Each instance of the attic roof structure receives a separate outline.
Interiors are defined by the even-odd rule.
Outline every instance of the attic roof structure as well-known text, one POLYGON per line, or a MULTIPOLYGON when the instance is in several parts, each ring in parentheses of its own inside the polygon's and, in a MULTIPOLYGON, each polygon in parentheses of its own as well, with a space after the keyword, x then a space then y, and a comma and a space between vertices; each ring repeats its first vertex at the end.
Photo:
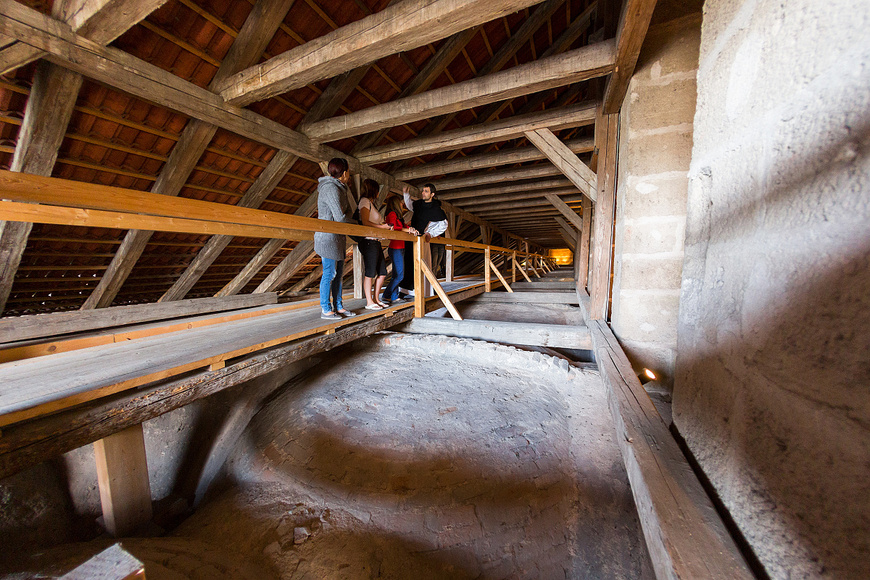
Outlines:
POLYGON ((843 0, 254 0, 0 0, 0 569, 0 576, 156 578, 863 578, 870 567, 870 396, 870 74, 870 3, 843 0), (374 207, 408 208, 432 192, 446 217, 446 231, 436 236, 351 218, 368 185, 378 184, 374 207), (386 264, 404 267, 406 298, 377 296, 386 264), (342 260, 329 258, 318 245, 326 233, 347 244, 342 260), (344 186, 327 176, 336 157, 349 162, 344 186), (344 221, 328 220, 327 191, 338 196, 344 221))

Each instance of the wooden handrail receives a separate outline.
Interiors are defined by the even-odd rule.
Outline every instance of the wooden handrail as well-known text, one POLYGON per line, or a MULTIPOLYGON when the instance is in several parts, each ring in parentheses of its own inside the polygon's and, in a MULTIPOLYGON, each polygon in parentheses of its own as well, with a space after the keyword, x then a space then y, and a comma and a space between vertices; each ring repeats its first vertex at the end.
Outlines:
MULTIPOLYGON (((0 170, 0 198, 11 201, 0 202, 0 220, 78 226, 210 234, 220 234, 300 240, 307 239, 315 232, 374 237, 381 239, 413 241, 417 238, 404 232, 311 218, 186 198, 168 196, 114 187, 0 170)), ((490 249, 500 253, 514 252, 507 248, 448 238, 434 238, 429 242, 472 249, 490 249)), ((517 252, 521 255, 543 257, 539 254, 517 252)))

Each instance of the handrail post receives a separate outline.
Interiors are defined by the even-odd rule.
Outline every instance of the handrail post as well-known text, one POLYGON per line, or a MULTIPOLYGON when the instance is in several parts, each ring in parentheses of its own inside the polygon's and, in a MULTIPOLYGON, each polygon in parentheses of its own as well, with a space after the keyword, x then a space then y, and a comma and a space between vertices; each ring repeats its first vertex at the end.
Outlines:
POLYGON ((490 246, 487 245, 485 252, 484 268, 485 276, 485 292, 491 292, 491 288, 490 257, 491 254, 490 250, 490 246))
POLYGON ((451 244, 451 246, 445 248, 445 282, 452 282, 454 274, 454 248, 451 244))
POLYGON ((353 244, 352 260, 353 270, 353 295, 354 299, 360 299, 364 297, 363 293, 364 273, 364 266, 361 252, 357 244, 353 244))
POLYGON ((511 273, 512 283, 516 283, 516 250, 514 250, 512 254, 511 267, 511 273))
POLYGON ((423 259, 423 246, 424 240, 423 236, 419 236, 413 244, 414 250, 414 317, 423 317, 425 314, 425 290, 424 277, 421 266, 423 259))

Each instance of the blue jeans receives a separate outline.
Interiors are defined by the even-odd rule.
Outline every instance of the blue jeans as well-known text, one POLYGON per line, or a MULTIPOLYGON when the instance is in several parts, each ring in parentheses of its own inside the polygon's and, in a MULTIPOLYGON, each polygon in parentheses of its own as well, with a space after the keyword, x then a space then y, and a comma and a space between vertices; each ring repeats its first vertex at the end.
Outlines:
POLYGON ((398 299, 398 288, 404 277, 404 248, 396 249, 392 248, 388 248, 389 257, 393 265, 393 270, 391 279, 383 291, 383 297, 388 300, 393 301, 398 299))
POLYGON ((344 260, 335 260, 322 258, 323 271, 320 286, 320 297, 321 309, 323 313, 331 312, 337 312, 343 309, 342 298, 342 284, 344 260), (330 294, 331 294, 334 307, 330 304, 330 294))

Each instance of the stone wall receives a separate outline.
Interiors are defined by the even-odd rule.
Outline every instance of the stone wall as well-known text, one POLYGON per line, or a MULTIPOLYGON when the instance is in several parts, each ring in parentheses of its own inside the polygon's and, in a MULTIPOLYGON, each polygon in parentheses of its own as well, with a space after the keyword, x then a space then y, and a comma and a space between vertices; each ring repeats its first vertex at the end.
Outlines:
POLYGON ((689 169, 692 145, 692 124, 695 111, 696 83, 701 17, 698 13, 650 28, 621 112, 618 169, 612 327, 637 371, 645 367, 655 371, 662 385, 670 387, 673 383, 677 330, 689 169))
POLYGON ((870 566, 870 496, 867 479, 870 462, 870 205, 870 36, 870 3, 858 0, 795 0, 787 3, 771 0, 708 0, 704 7, 680 313, 673 420, 764 567, 773 578, 865 578, 870 566))

